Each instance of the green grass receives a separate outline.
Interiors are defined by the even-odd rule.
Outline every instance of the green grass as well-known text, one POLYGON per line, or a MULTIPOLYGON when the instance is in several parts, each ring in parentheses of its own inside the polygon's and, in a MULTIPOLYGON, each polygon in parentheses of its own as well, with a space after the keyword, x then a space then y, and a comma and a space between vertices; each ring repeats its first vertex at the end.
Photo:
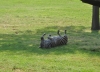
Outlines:
POLYGON ((98 31, 93 31, 89 30, 91 29, 92 6, 83 3, 79 0, 8 0, 10 1, 5 0, 1 0, 0 3, 0 72, 99 72, 100 70, 100 32, 98 31), (53 48, 49 49, 40 49, 39 47, 40 41, 40 37, 41 37, 43 33, 55 35, 58 29, 61 30, 61 34, 63 34, 63 32, 66 28, 67 32, 69 41, 68 40, 68 45, 53 48))

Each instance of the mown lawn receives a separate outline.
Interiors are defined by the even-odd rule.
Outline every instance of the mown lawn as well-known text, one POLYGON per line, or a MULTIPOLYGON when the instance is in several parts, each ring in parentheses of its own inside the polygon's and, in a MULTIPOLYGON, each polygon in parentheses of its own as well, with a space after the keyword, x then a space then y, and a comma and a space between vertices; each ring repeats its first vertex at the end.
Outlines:
POLYGON ((93 6, 82 3, 80 0, 1 0, 0 3, 0 72, 99 72, 100 70, 100 31, 91 31, 91 27, 92 7, 93 6), (61 34, 63 34, 63 32, 66 28, 69 40, 67 45, 62 46, 49 49, 40 49, 39 47, 40 41, 40 37, 41 37, 43 33, 54 35, 58 35, 56 33, 58 29, 61 30, 61 34))

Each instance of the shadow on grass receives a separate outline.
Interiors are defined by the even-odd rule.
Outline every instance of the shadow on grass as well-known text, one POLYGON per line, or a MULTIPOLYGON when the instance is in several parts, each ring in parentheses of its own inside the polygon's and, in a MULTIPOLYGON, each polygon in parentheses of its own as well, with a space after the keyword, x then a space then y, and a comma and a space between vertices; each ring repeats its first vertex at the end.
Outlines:
POLYGON ((94 55, 100 56, 100 36, 99 32, 95 31, 91 32, 87 32, 83 31, 87 28, 86 27, 80 26, 70 26, 64 27, 54 26, 50 26, 52 27, 48 27, 41 29, 37 29, 37 31, 35 34, 34 31, 29 30, 22 32, 24 31, 15 31, 14 34, 0 34, 0 51, 9 51, 14 53, 18 53, 20 52, 29 54, 33 53, 36 54, 44 55, 42 54, 48 54, 52 53, 57 55, 66 54, 64 53, 74 54, 78 52, 85 53, 91 55, 91 56, 94 55), (44 32, 49 34, 56 35, 56 31, 59 29, 63 32, 62 30, 65 30, 66 28, 67 32, 69 41, 68 39, 68 45, 61 46, 49 49, 40 49, 39 46, 40 42, 40 38, 41 36, 44 32))

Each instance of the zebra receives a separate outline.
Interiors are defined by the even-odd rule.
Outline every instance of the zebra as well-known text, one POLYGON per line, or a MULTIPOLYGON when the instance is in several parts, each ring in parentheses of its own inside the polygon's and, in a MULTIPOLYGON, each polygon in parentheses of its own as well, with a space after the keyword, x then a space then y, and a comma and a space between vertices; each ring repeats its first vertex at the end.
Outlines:
POLYGON ((44 39, 45 34, 46 36, 45 32, 41 38, 40 48, 50 48, 63 45, 66 45, 68 41, 68 37, 67 36, 66 31, 65 29, 65 33, 62 37, 59 32, 61 31, 58 30, 57 32, 58 36, 53 36, 53 38, 50 34, 48 37, 48 39, 44 39))

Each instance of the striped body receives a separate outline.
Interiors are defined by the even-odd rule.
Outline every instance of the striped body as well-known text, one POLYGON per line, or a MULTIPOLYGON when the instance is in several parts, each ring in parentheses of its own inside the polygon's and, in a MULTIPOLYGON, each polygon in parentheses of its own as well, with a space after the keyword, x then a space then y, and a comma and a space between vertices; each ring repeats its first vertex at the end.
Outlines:
POLYGON ((59 33, 59 29, 57 33, 59 35, 57 36, 51 37, 53 36, 49 35, 48 39, 44 40, 46 39, 44 39, 45 33, 41 38, 40 48, 50 48, 63 45, 66 45, 68 41, 68 38, 66 34, 66 29, 65 31, 65 35, 63 36, 62 37, 59 33))

